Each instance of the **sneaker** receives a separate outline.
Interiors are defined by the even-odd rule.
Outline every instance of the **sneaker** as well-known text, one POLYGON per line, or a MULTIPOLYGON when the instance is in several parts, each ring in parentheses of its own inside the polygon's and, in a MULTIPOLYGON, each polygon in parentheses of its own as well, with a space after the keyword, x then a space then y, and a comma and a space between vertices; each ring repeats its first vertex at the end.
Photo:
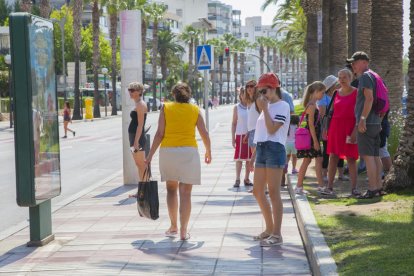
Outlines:
POLYGON ((356 189, 352 189, 351 194, 351 196, 353 196, 357 197, 361 195, 361 193, 357 190, 359 189, 354 188, 356 189))
POLYGON ((62 138, 67 138, 67 136, 63 136, 62 138))
POLYGON ((321 194, 326 195, 332 196, 336 196, 336 194, 332 188, 325 188, 322 192, 321 190, 321 194))
POLYGON ((282 245, 283 243, 283 238, 280 236, 274 235, 270 235, 268 238, 261 241, 260 244, 261 247, 269 247, 273 246, 282 245))
POLYGON ((300 195, 304 194, 304 192, 303 187, 296 187, 295 189, 295 193, 300 195))
POLYGON ((341 175, 343 176, 338 176, 338 181, 349 181, 349 177, 345 175, 341 175))
POLYGON ((244 180, 244 185, 247 186, 253 186, 253 183, 248 179, 246 180, 244 180))
POLYGON ((298 170, 294 169, 292 169, 292 174, 298 174, 298 170))

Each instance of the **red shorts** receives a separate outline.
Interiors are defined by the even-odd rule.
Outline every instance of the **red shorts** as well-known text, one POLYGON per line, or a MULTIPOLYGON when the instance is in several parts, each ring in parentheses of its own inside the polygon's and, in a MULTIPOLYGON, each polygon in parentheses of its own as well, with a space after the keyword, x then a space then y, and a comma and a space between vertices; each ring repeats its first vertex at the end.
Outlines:
POLYGON ((248 135, 236 135, 236 139, 235 137, 236 142, 236 146, 234 156, 234 160, 239 161, 249 161, 251 158, 252 153, 251 152, 250 148, 248 145, 248 139, 244 139, 247 141, 243 142, 244 138, 248 135))

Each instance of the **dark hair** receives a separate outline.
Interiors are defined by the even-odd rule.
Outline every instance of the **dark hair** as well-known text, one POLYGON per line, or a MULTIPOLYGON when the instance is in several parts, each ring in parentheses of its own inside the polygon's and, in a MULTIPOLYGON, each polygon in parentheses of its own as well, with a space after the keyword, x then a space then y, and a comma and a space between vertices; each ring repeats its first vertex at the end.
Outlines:
POLYGON ((191 89, 187 83, 178 83, 173 87, 172 92, 171 92, 174 97, 176 102, 181 103, 188 103, 190 99, 191 95, 191 89))
POLYGON ((282 95, 281 88, 280 87, 276 87, 276 95, 280 98, 278 99, 282 99, 282 95))
POLYGON ((69 101, 67 101, 66 100, 65 105, 68 109, 70 109, 70 105, 69 101))
POLYGON ((291 115, 290 124, 293 125, 298 125, 300 120, 298 115, 294 114, 291 115))

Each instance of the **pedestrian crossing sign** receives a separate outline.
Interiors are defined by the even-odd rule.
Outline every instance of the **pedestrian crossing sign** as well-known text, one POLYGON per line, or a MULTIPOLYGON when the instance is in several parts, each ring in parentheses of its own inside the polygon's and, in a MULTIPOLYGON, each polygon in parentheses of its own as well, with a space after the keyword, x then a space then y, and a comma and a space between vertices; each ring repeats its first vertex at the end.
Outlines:
POLYGON ((199 45, 201 46, 197 46, 197 69, 200 70, 208 70, 212 69, 212 64, 213 56, 212 49, 211 45, 199 45))

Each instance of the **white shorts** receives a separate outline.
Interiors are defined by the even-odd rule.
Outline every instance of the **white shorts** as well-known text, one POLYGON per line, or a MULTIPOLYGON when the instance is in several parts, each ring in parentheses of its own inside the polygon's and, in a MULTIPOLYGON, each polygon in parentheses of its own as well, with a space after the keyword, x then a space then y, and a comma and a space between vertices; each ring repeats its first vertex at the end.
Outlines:
POLYGON ((379 157, 381 158, 385 158, 390 157, 390 153, 388 152, 387 145, 385 145, 385 146, 379 149, 379 157))
POLYGON ((285 146, 286 152, 287 155, 291 155, 291 154, 295 155, 297 154, 297 150, 295 146, 295 143, 294 142, 290 142, 288 141, 285 146))

